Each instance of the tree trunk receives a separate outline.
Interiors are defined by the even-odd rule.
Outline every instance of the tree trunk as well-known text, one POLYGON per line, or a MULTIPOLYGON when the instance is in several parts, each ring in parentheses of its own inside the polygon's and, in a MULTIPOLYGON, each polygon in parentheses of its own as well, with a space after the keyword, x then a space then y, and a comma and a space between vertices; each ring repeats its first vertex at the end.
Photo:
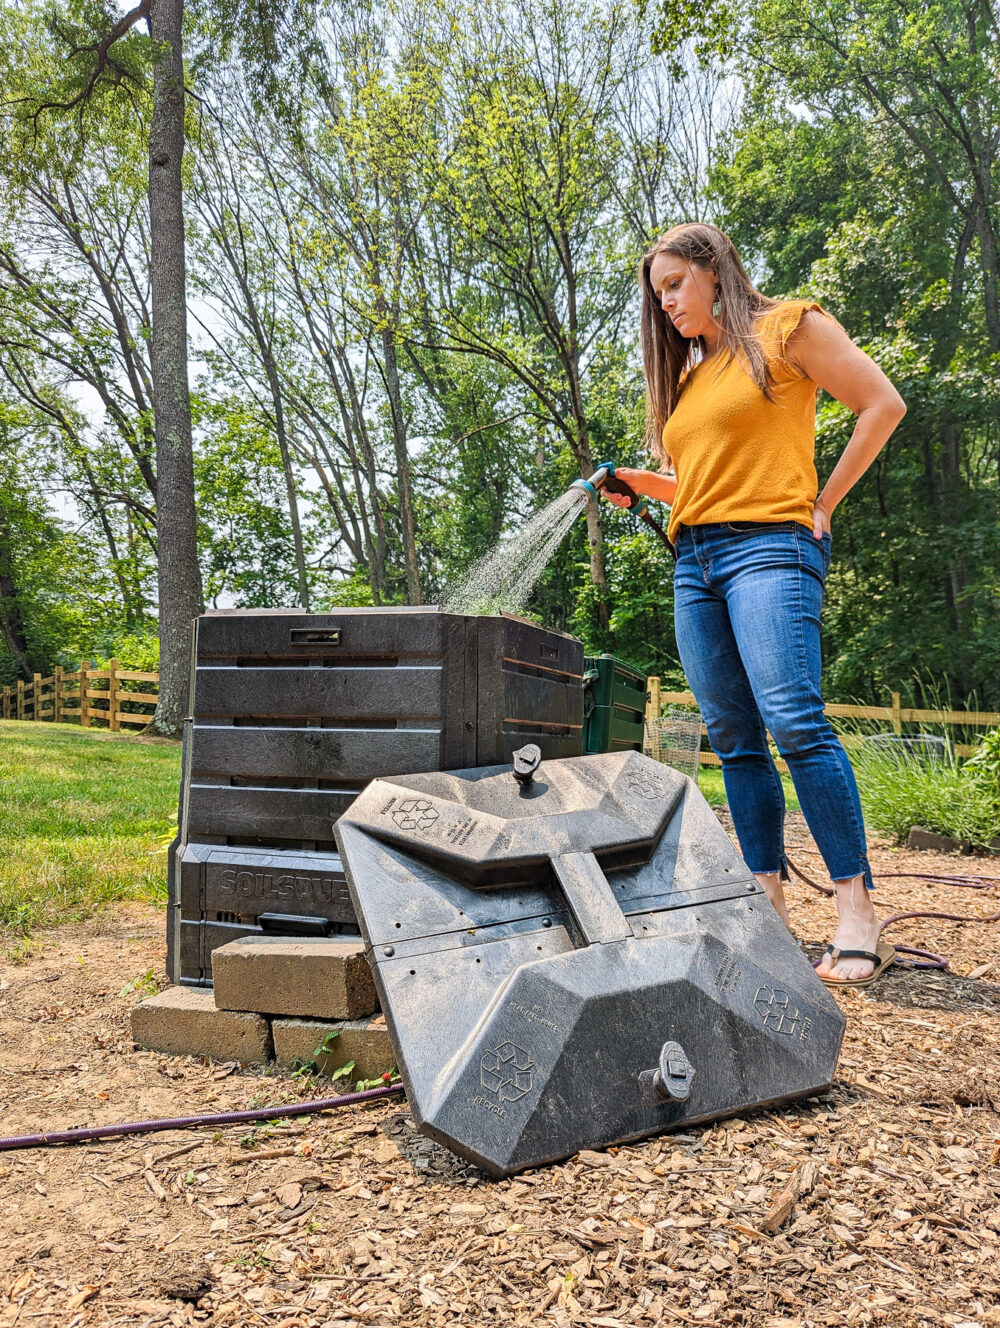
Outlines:
MULTIPOLYGON (((572 249, 568 233, 563 229, 559 240, 560 255, 567 282, 568 334, 564 357, 576 434, 574 451, 581 470, 581 478, 587 479, 594 471, 580 370, 579 329, 577 298, 577 274, 572 258, 572 249)), ((611 610, 604 557, 604 539, 599 501, 588 504, 586 515, 591 578, 595 588, 598 623, 603 632, 609 631, 611 610)), ((553 320, 559 315, 552 310, 553 320)))
POLYGON ((978 206, 977 224, 984 295, 984 305, 988 339, 991 353, 1000 354, 1000 259, 997 236, 990 223, 986 206, 978 206))
MULTIPOLYGON (((595 588, 598 623, 602 631, 608 632, 610 625, 611 610, 604 555, 604 541, 599 502, 593 502, 587 505, 586 515, 590 570, 592 580, 595 588)), ((582 478, 587 479, 595 471, 585 412, 579 370, 579 362, 574 343, 574 353, 567 367, 576 434, 574 449, 582 478)))
MULTIPOLYGON (((599 626, 606 631, 610 629, 610 606, 604 555, 604 541, 599 508, 596 502, 588 504, 586 515, 590 568, 591 575, 597 594, 596 604, 599 626)), ((581 478, 588 478, 593 471, 591 467, 581 468, 581 478), (583 469, 588 469, 588 474, 583 473, 583 469)))
MULTIPOLYGON (((275 433, 279 446, 286 489, 297 575, 299 602, 307 614, 310 610, 309 586, 295 483, 285 427, 284 412, 279 378, 271 349, 262 336, 258 335, 259 347, 263 358, 271 394, 274 413, 275 433)), ((254 317, 255 331, 257 321, 254 317)))
POLYGON ((153 106, 149 145, 150 281, 152 304, 151 354, 158 495, 158 572, 160 663, 159 701, 150 728, 164 736, 179 736, 187 709, 192 620, 203 611, 196 541, 196 519, 187 359, 184 233, 181 172, 184 143, 185 96, 183 82, 182 39, 183 0, 152 0, 149 23, 154 52, 153 106))
POLYGON ((412 499, 412 487, 397 361, 392 329, 387 322, 383 335, 383 349, 387 392, 390 406, 400 503, 400 520, 406 570, 408 604, 419 605, 423 603, 419 577, 419 568, 416 550, 415 520, 412 499))

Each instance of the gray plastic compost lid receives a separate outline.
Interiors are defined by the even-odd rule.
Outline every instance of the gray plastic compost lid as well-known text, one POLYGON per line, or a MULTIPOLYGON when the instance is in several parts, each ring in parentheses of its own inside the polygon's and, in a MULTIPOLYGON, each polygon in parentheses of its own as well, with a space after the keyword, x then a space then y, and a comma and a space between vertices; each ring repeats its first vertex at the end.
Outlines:
POLYGON ((508 766, 374 780, 336 825, 336 837, 412 1112, 423 1132, 496 1177, 597 1147, 805 1096, 830 1086, 843 1033, 844 1019, 690 778, 629 751, 536 763, 528 779, 508 766))

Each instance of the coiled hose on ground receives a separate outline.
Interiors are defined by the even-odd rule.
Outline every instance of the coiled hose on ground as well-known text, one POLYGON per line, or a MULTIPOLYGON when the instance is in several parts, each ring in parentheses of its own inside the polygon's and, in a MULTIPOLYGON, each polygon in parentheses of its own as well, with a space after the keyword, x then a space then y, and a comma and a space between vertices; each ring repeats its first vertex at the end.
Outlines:
MULTIPOLYGON (((960 875, 934 874, 918 872, 879 872, 879 879, 892 877, 915 879, 960 888, 987 889, 1000 884, 1000 877, 973 877, 960 875)), ((899 921, 917 918, 931 918, 956 921, 994 923, 1000 921, 1000 907, 994 913, 987 915, 959 915, 936 911, 922 911, 902 912, 891 916, 880 924, 880 936, 899 921)), ((921 969, 945 969, 948 965, 947 957, 931 951, 904 945, 894 945, 897 953, 914 957, 908 966, 921 969)), ((817 883, 799 869, 786 856, 786 863, 791 873, 818 892, 830 897, 835 893, 833 888, 817 883)))

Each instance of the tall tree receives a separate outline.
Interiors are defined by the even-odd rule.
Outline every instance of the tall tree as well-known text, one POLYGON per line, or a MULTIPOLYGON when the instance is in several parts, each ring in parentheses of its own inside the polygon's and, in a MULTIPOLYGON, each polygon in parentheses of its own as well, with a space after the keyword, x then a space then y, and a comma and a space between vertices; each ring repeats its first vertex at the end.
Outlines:
POLYGON ((73 1, 52 15, 51 55, 59 70, 51 86, 26 95, 20 104, 22 135, 37 136, 42 119, 53 117, 65 130, 76 129, 75 152, 86 152, 89 118, 100 114, 100 104, 111 97, 146 98, 146 55, 152 60, 152 105, 149 121, 148 181, 150 237, 149 283, 151 295, 150 360, 158 506, 158 570, 161 678, 158 705, 150 726, 165 737, 179 734, 187 706, 191 622, 202 606, 197 555, 192 446, 188 389, 182 181, 185 105, 182 45, 183 0, 145 0, 125 14, 73 1), (136 41, 134 28, 145 23, 150 39, 148 46, 136 41))
POLYGON ((285 394, 281 382, 276 342, 281 332, 272 282, 262 273, 256 209, 246 196, 252 186, 244 183, 229 140, 210 130, 200 136, 195 206, 207 230, 205 273, 201 283, 206 296, 220 309, 235 336, 250 339, 266 376, 270 421, 280 454, 298 579, 298 602, 307 612, 311 606, 298 499, 286 418, 285 394))
POLYGON ((149 727, 166 737, 179 735, 187 712, 192 622, 203 610, 198 562, 190 401, 187 365, 187 323, 182 165, 184 152, 185 97, 182 46, 183 0, 149 0, 148 23, 154 49, 153 100, 149 140, 150 282, 152 301, 151 355, 157 468, 160 677, 157 708, 149 727))

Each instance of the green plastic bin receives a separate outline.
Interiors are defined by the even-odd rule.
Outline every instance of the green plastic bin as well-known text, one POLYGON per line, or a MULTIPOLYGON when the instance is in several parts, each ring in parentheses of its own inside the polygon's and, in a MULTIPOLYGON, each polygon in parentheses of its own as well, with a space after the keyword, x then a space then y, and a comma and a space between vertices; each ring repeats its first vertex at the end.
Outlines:
POLYGON ((583 748, 585 754, 628 750, 643 751, 646 692, 646 677, 626 663, 608 654, 584 658, 585 682, 583 748))

